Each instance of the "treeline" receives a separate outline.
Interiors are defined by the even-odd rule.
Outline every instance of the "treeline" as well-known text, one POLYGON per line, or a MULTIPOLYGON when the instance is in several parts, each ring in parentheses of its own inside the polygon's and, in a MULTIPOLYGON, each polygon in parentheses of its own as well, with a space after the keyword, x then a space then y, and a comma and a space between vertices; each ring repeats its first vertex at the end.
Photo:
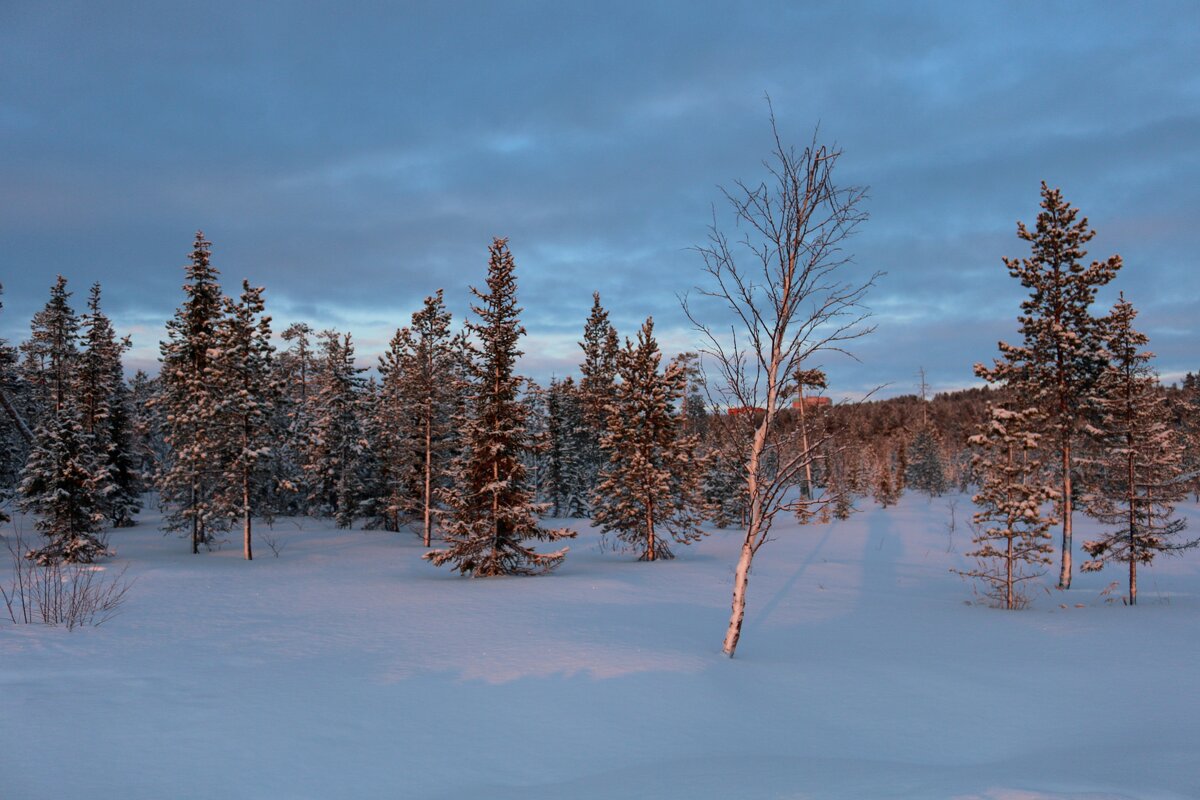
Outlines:
POLYGON ((253 523, 280 515, 326 517, 339 526, 415 531, 427 546, 442 544, 427 557, 470 574, 527 573, 551 569, 566 552, 537 553, 527 541, 568 538, 571 531, 540 526, 545 516, 589 516, 620 546, 649 561, 672 557, 672 546, 697 540, 702 522, 736 504, 737 484, 715 479, 698 420, 708 414, 700 405, 694 355, 664 361, 649 318, 633 337, 620 341, 597 294, 582 333, 580 375, 540 386, 514 372, 523 329, 516 297, 515 263, 504 239, 491 243, 485 289, 474 289, 473 317, 456 328, 439 289, 394 335, 370 379, 356 363, 352 335, 293 323, 274 341, 263 290, 244 282, 236 298, 223 293, 208 241, 198 232, 185 272, 182 302, 167 326, 159 376, 122 377, 121 356, 130 343, 117 339, 100 306, 100 286, 93 287, 87 315, 75 314, 65 278, 58 278, 46 307, 32 319, 30 339, 16 347, 0 341, 0 379, 6 411, 0 465, 4 497, 35 517, 46 546, 27 555, 40 561, 90 561, 106 552, 105 527, 131 525, 145 491, 156 490, 166 529, 188 538, 193 554, 213 547, 239 527, 246 559, 253 558, 253 523))
MULTIPOLYGON (((522 335, 514 259, 503 238, 489 247, 485 287, 473 290, 472 318, 456 326, 439 290, 395 333, 369 379, 357 365, 352 335, 295 323, 274 337, 262 289, 243 282, 237 297, 224 294, 208 241, 198 232, 186 267, 182 302, 167 326, 159 376, 122 377, 121 355, 129 348, 102 311, 100 285, 92 286, 84 313, 76 314, 61 276, 19 347, 0 341, 0 386, 6 424, 0 430, 0 499, 34 515, 45 544, 27 555, 39 561, 90 561, 106 552, 105 528, 132 525, 145 491, 156 491, 166 528, 188 538, 193 554, 213 547, 238 527, 246 559, 253 558, 253 523, 280 515, 326 517, 339 526, 415 532, 433 561, 475 575, 543 572, 560 563, 566 549, 539 552, 529 543, 572 537, 570 529, 543 527, 546 517, 590 517, 614 545, 648 561, 672 557, 674 547, 698 540, 704 523, 745 525, 750 503, 744 452, 765 410, 718 406, 695 353, 663 359, 650 318, 632 337, 620 338, 597 294, 581 332, 579 374, 539 385, 515 372, 522 335)), ((830 404, 822 372, 805 368, 785 384, 786 401, 769 423, 787 447, 766 453, 761 470, 768 479, 783 461, 802 465, 785 483, 800 522, 846 519, 863 500, 890 507, 909 489, 930 495, 975 489, 978 568, 966 571, 1008 608, 1021 604, 1019 586, 1050 562, 1050 527, 1062 523, 1068 586, 1070 519, 1078 506, 1114 532, 1086 545, 1091 570, 1113 559, 1130 563, 1130 602, 1136 599, 1135 565, 1190 545, 1171 505, 1197 484, 1200 380, 1189 374, 1181 387, 1160 387, 1128 301, 1097 317, 1088 310, 1097 288, 1114 277, 1120 260, 1080 267, 1081 245, 1092 234, 1054 191, 1044 188, 1037 233, 1021 232, 1033 245, 1034 258, 1005 263, 1032 293, 1020 317, 1023 345, 1001 344, 1001 359, 977 370, 992 386, 934 395, 911 395, 858 403, 830 404)))

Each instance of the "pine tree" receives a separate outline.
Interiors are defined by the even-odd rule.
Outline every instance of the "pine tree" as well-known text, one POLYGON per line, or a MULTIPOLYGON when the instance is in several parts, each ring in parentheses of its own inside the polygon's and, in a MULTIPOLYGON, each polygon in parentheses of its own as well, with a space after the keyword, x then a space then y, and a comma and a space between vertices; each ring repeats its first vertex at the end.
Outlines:
POLYGON ((623 548, 638 551, 640 561, 674 558, 666 536, 681 544, 690 544, 705 535, 699 527, 702 506, 700 478, 706 465, 697 459, 698 436, 683 433, 677 404, 683 399, 687 384, 684 362, 674 361, 660 373, 661 354, 653 334, 653 321, 647 318, 635 342, 628 341, 617 358, 619 380, 608 416, 608 426, 600 445, 607 459, 600 473, 601 481, 593 499, 593 518, 605 533, 613 532, 623 548))
POLYGON ((339 335, 335 330, 325 330, 320 335, 320 352, 314 384, 312 435, 304 467, 310 488, 310 502, 314 513, 333 517, 338 527, 350 528, 365 492, 363 454, 364 438, 360 419, 361 370, 354 365, 354 348, 350 334, 339 335))
POLYGON ((1051 563, 1050 527, 1057 521, 1043 513, 1043 506, 1057 498, 1057 492, 1047 485, 1037 453, 1039 442, 1037 411, 1033 409, 1018 412, 992 405, 986 424, 968 441, 976 450, 974 466, 981 479, 979 491, 972 499, 980 509, 974 516, 978 531, 973 540, 979 548, 966 554, 978 560, 978 568, 958 572, 983 581, 988 594, 1008 609, 1019 608, 1025 601, 1020 585, 1040 574, 1038 567, 1051 563))
POLYGON ((529 446, 525 408, 518 399, 522 379, 514 373, 516 359, 521 355, 517 345, 524 330, 519 321, 520 308, 516 304, 515 265, 505 239, 496 238, 490 246, 486 293, 471 289, 481 304, 471 306, 480 322, 468 324, 479 342, 467 412, 462 422, 463 449, 452 465, 450 485, 441 492, 448 514, 443 536, 449 546, 425 554, 434 565, 452 564, 463 575, 485 576, 544 573, 559 565, 567 549, 541 554, 525 543, 529 540, 555 541, 576 535, 570 530, 548 530, 538 526, 538 515, 544 508, 535 503, 528 488, 522 456, 529 446))
POLYGON ((1098 384, 1097 402, 1101 418, 1091 430, 1099 456, 1088 465, 1095 474, 1095 489, 1085 497, 1085 511, 1107 529, 1101 537, 1084 543, 1084 550, 1093 558, 1082 565, 1084 571, 1097 571, 1111 561, 1128 564, 1128 605, 1137 604, 1137 564, 1150 564, 1159 553, 1175 554, 1200 544, 1200 539, 1182 540, 1185 520, 1174 515, 1174 505, 1185 497, 1188 489, 1183 479, 1183 446, 1178 432, 1167 425, 1166 403, 1150 364, 1153 354, 1144 349, 1149 338, 1132 327, 1137 312, 1122 294, 1112 313, 1107 348, 1111 358, 1098 384))
POLYGON ((23 512, 36 514, 35 529, 49 541, 44 546, 25 555, 43 565, 59 562, 90 563, 108 552, 104 540, 97 535, 103 526, 105 518, 102 500, 112 489, 107 472, 93 450, 91 435, 86 432, 73 398, 66 394, 56 414, 38 427, 29 459, 23 472, 18 506, 23 512))
POLYGON ((122 356, 131 346, 128 338, 118 340, 110 321, 100 308, 101 289, 98 283, 92 286, 88 303, 88 311, 82 318, 84 332, 75 383, 85 431, 92 437, 94 449, 114 490, 102 500, 103 512, 114 527, 133 526, 133 516, 141 509, 140 496, 142 485, 132 450, 132 412, 129 394, 124 382, 122 356))
POLYGON ((228 515, 240 517, 243 531, 243 556, 252 561, 252 520, 254 516, 270 516, 270 464, 274 457, 274 432, 271 425, 271 411, 278 393, 272 379, 272 353, 270 319, 264 312, 263 288, 250 286, 248 281, 243 281, 243 290, 238 301, 226 298, 224 316, 217 326, 213 361, 209 372, 211 384, 218 389, 214 418, 214 450, 220 453, 222 472, 214 497, 214 504, 228 515))
POLYGON ((1004 383, 1027 402, 1046 411, 1044 441, 1056 451, 1061 488, 1060 494, 1062 530, 1059 588, 1070 589, 1072 570, 1074 448, 1087 400, 1103 367, 1104 320, 1092 317, 1089 310, 1098 289, 1113 280, 1122 263, 1119 255, 1084 266, 1085 246, 1095 235, 1086 218, 1078 219, 1078 211, 1064 200, 1060 191, 1041 184, 1042 203, 1034 232, 1018 222, 1018 236, 1032 245, 1030 258, 1003 260, 1011 275, 1032 292, 1021 305, 1022 313, 1018 318, 1023 344, 1015 345, 999 342, 1001 356, 991 369, 977 363, 975 373, 989 382, 1004 383))

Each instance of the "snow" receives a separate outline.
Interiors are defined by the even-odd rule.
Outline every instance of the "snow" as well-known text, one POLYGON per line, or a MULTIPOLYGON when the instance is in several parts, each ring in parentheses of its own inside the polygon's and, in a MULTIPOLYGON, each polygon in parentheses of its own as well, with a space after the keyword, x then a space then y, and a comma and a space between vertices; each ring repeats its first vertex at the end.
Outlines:
MULTIPOLYGON (((336 530, 323 521, 278 521, 270 534, 284 544, 278 559, 264 546, 255 562, 242 562, 236 540, 217 553, 191 556, 186 541, 160 535, 151 519, 112 534, 117 559, 136 580, 123 613, 102 627, 74 631, 0 624, 0 798, 52 798, 982 798, 998 800, 1200 797, 1200 694, 1193 676, 1200 659, 1200 557, 1161 559, 1143 572, 1140 606, 1128 609, 1101 592, 1123 571, 1078 575, 1070 592, 1053 591, 1053 573, 1041 579, 1030 610, 1009 613, 973 604, 971 588, 948 570, 967 566, 969 501, 958 499, 958 532, 947 535, 947 501, 908 494, 895 509, 869 508, 846 522, 802 527, 787 521, 759 554, 750 583, 747 622, 736 660, 720 656, 739 535, 719 530, 669 562, 643 563, 604 550, 586 524, 558 572, 544 577, 471 580, 424 562, 416 535, 336 530)), ((1195 530, 1200 510, 1184 507, 1195 530)))

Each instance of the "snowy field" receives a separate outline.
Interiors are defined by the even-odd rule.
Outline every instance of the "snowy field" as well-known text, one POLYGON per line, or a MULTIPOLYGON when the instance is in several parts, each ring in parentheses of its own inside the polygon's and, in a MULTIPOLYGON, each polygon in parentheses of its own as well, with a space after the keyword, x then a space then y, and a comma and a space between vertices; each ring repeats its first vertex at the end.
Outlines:
MULTIPOLYGON (((0 799, 85 798, 880 798, 1200 798, 1200 553, 1161 561, 1142 573, 1140 606, 1130 609, 1101 592, 1124 572, 1079 575, 1070 593, 1038 586, 1031 610, 1008 613, 973 604, 972 588, 950 572, 968 548, 969 500, 958 500, 958 532, 947 534, 947 500, 909 495, 897 510, 867 509, 848 522, 800 528, 789 522, 761 552, 750 585, 748 618, 737 660, 720 656, 739 534, 719 531, 672 562, 645 564, 600 549, 595 533, 582 533, 559 572, 544 578, 469 580, 424 563, 414 535, 335 530, 319 521, 278 522, 273 533, 284 545, 277 559, 260 540, 255 562, 243 562, 236 540, 214 554, 191 556, 186 542, 159 534, 151 517, 111 539, 136 582, 122 614, 103 627, 75 631, 0 624, 0 799)), ((1200 514, 1188 506, 1193 531, 1200 514)))

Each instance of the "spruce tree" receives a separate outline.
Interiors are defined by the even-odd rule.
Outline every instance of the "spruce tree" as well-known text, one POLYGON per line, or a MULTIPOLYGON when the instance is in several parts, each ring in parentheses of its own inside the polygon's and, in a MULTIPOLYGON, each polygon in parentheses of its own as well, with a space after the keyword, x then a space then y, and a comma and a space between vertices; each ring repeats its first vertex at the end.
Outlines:
POLYGON ((228 526, 228 519, 214 499, 223 472, 215 447, 219 392, 210 379, 211 359, 223 310, 223 301, 216 268, 211 265, 211 245, 198 230, 188 263, 185 267, 184 301, 167 325, 167 339, 160 344, 162 367, 160 375, 161 391, 159 401, 164 422, 164 439, 170 450, 170 458, 162 467, 159 484, 160 500, 168 509, 163 521, 167 530, 182 531, 190 537, 192 554, 198 554, 201 546, 211 549, 217 541, 217 533, 228 526))
POLYGON ((732 524, 740 524, 744 518, 747 508, 746 484, 743 466, 737 459, 735 454, 719 447, 708 450, 703 477, 703 490, 704 504, 710 511, 710 517, 714 524, 723 529, 732 524))
POLYGON ((66 403, 75 386, 75 371, 77 367, 80 321, 68 302, 72 292, 67 291, 67 280, 60 274, 51 288, 50 298, 45 307, 37 312, 32 319, 30 339, 21 345, 23 357, 22 367, 27 383, 32 387, 36 400, 36 421, 54 418, 66 403))
POLYGON ((883 508, 895 505, 899 500, 903 489, 897 488, 897 482, 894 477, 890 447, 885 444, 884 452, 875 454, 875 477, 873 487, 873 496, 877 503, 883 508))
POLYGON ((1100 538, 1084 542, 1084 550, 1093 558, 1082 565, 1083 571, 1096 571, 1112 561, 1128 564, 1128 605, 1137 604, 1137 564, 1150 564, 1159 553, 1177 554, 1200 544, 1200 539, 1181 539, 1186 521, 1174 515, 1174 505, 1185 497, 1188 490, 1183 478, 1183 445, 1180 432, 1168 425, 1165 400, 1150 364, 1153 354, 1144 349, 1149 338, 1132 327, 1137 312, 1122 294, 1112 313, 1107 349, 1110 359, 1097 387, 1098 424, 1091 427, 1098 456, 1088 464, 1093 474, 1094 489, 1085 497, 1085 511, 1106 529, 1100 538))
POLYGON ((518 398, 522 379, 514 373, 520 335, 524 335, 516 299, 515 264, 505 239, 496 238, 490 246, 486 293, 472 288, 480 304, 471 306, 479 321, 468 324, 478 341, 478 353, 472 371, 471 388, 461 426, 462 450, 452 465, 449 484, 441 493, 447 510, 444 537, 448 546, 425 554, 434 565, 450 564, 463 575, 484 576, 545 573, 557 566, 565 556, 566 548, 542 554, 527 544, 528 540, 553 541, 575 536, 574 531, 544 529, 538 525, 538 515, 544 508, 535 503, 527 484, 523 455, 530 445, 526 422, 526 410, 518 398))
MULTIPOLYGON (((20 410, 23 385, 18 373, 19 363, 19 353, 4 338, 0 336, 0 403, 3 407, 3 416, 12 424, 0 425, 0 523, 8 521, 9 517, 5 507, 12 498, 18 483, 20 472, 27 458, 28 450, 33 438, 32 434, 20 410)), ((3 294, 3 287, 0 283, 0 298, 3 294)), ((0 301, 0 311, 4 307, 0 301)))
POLYGON ((137 477, 138 486, 158 486, 161 467, 168 459, 167 446, 164 439, 164 422, 158 400, 160 396, 160 379, 149 377, 145 371, 139 369, 135 372, 128 389, 131 418, 131 445, 132 465, 137 477))
POLYGON ((592 477, 587 461, 593 437, 584 421, 581 393, 573 378, 569 377, 562 381, 552 380, 546 398, 548 429, 548 496, 553 517, 585 517, 590 511, 589 497, 592 477))
POLYGON ((380 377, 378 395, 366 423, 376 463, 369 525, 389 531, 399 531, 402 517, 415 512, 418 495, 416 453, 417 420, 408 401, 411 393, 407 384, 414 347, 411 328, 399 328, 393 336, 386 351, 379 358, 378 370, 380 377))
POLYGON ((447 468, 453 434, 453 416, 460 384, 456 377, 456 357, 454 341, 451 331, 451 315, 444 307, 443 292, 440 288, 435 294, 425 299, 423 308, 413 314, 411 327, 413 338, 410 356, 404 363, 403 399, 415 424, 416 461, 418 493, 417 512, 421 520, 422 538, 426 548, 431 545, 433 527, 437 512, 436 495, 441 477, 447 468))
POLYGON ((993 405, 981 431, 970 438, 969 443, 975 448, 974 467, 981 480, 979 490, 973 499, 980 510, 975 513, 976 534, 973 540, 978 549, 966 554, 979 562, 975 569, 958 571, 962 575, 979 579, 984 583, 986 593, 1006 609, 1016 609, 1026 602, 1020 585, 1040 574, 1038 568, 1051 562, 1050 528, 1057 521, 1044 513, 1043 506, 1057 498, 1057 492, 1048 485, 1037 455, 1040 435, 1035 432, 1040 423, 1036 409, 1016 411, 993 405))
POLYGON ((1067 590, 1071 586, 1075 459, 1074 450, 1087 400, 1104 365, 1103 348, 1105 320, 1094 318, 1089 311, 1098 289, 1113 280, 1122 263, 1118 255, 1084 266, 1085 246, 1095 235, 1086 218, 1078 219, 1078 211, 1065 201, 1060 190, 1041 184, 1041 208, 1034 232, 1018 221, 1018 236, 1032 246, 1030 258, 1003 259, 1009 273, 1031 292, 1018 317, 1023 341, 1019 346, 999 342, 1001 356, 991 369, 977 363, 975 373, 989 382, 1005 384, 1026 401, 1045 411, 1044 445, 1054 448, 1059 473, 1062 534, 1059 587, 1067 590))
POLYGON ((916 433, 908 452, 907 483, 911 487, 932 497, 943 495, 947 488, 941 450, 936 431, 931 425, 925 425, 916 433))
POLYGON ((93 447, 114 489, 102 501, 103 512, 115 528, 134 525, 133 516, 141 509, 140 496, 142 483, 133 452, 133 415, 129 393, 123 377, 122 354, 131 347, 129 338, 118 340, 110 321, 100 308, 101 291, 99 283, 92 285, 88 303, 88 312, 82 316, 83 327, 82 348, 75 377, 79 404, 85 431, 93 438, 93 447))
POLYGON ((698 436, 683 433, 678 406, 687 390, 686 363, 676 360, 660 373, 661 354, 653 334, 653 319, 648 319, 637 335, 637 342, 628 341, 616 360, 619 379, 608 415, 608 426, 600 444, 606 459, 593 500, 593 518, 605 533, 613 532, 624 549, 639 551, 639 560, 650 561, 674 558, 666 536, 680 544, 690 544, 705 535, 699 526, 703 506, 700 479, 706 466, 697 458, 698 436))
POLYGON ((45 405, 35 428, 29 456, 21 475, 19 509, 38 516, 35 527, 48 541, 45 546, 26 555, 42 565, 64 560, 86 564, 108 551, 98 535, 105 520, 105 499, 115 492, 105 461, 96 451, 95 437, 85 426, 80 404, 79 356, 80 321, 70 306, 66 280, 59 275, 46 306, 33 317, 26 362, 27 374, 42 388, 45 405), (32 371, 35 366, 43 370, 39 373, 32 371))
POLYGON ((104 525, 105 517, 102 500, 112 489, 107 472, 92 448, 92 436, 87 433, 73 398, 66 396, 56 414, 38 426, 28 461, 22 474, 18 507, 24 512, 38 515, 33 527, 49 541, 42 547, 25 555, 43 565, 59 562, 90 563, 108 552, 103 540, 98 534, 104 525))
POLYGON ((519 401, 525 409, 525 424, 528 446, 524 451, 522 457, 524 464, 526 483, 535 503, 540 507, 539 514, 544 515, 552 511, 551 490, 551 435, 548 412, 547 391, 531 379, 525 378, 519 401))
POLYGON ((363 453, 364 438, 361 423, 362 370, 354 365, 354 349, 351 335, 327 330, 320 334, 319 355, 314 383, 312 433, 304 467, 310 490, 310 503, 313 513, 334 518, 338 527, 351 528, 365 492, 363 453))
POLYGON ((304 467, 307 455, 311 448, 313 401, 310 389, 316 371, 314 350, 312 343, 313 329, 305 323, 294 323, 282 332, 281 337, 289 346, 275 357, 275 383, 280 389, 272 416, 277 438, 274 485, 276 495, 273 504, 278 512, 290 515, 305 515, 310 513, 309 500, 311 493, 304 467))
POLYGON ((271 412, 278 396, 272 377, 272 353, 270 319, 264 312, 263 289, 243 281, 243 290, 237 302, 227 297, 225 315, 216 328, 215 357, 209 372, 211 384, 218 389, 214 423, 214 450, 220 454, 222 473, 213 502, 227 514, 241 519, 243 535, 243 556, 252 561, 252 520, 254 516, 270 516, 270 482, 275 438, 271 423, 271 412))
POLYGON ((582 415, 581 447, 579 457, 584 496, 590 499, 599 483, 599 474, 605 459, 600 447, 600 441, 607 429, 608 409, 614 397, 618 355, 620 348, 617 333, 600 301, 600 296, 597 291, 593 296, 593 305, 583 332, 583 341, 579 343, 584 355, 584 360, 580 367, 582 377, 579 383, 579 393, 582 415))

